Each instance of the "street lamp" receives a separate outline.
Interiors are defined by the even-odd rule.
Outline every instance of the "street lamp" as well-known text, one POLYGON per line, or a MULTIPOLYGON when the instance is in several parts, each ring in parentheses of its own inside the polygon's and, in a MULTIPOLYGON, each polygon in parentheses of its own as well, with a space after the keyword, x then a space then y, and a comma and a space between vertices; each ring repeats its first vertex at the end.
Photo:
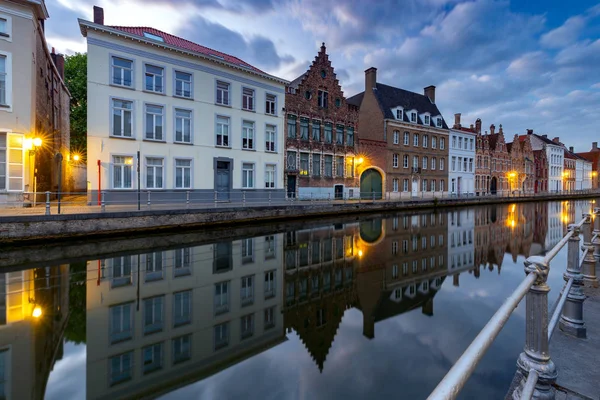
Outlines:
POLYGON ((33 138, 29 138, 25 139, 24 144, 25 149, 29 150, 29 165, 33 175, 33 206, 35 207, 36 203, 37 181, 37 170, 35 167, 35 157, 32 163, 32 157, 34 157, 38 149, 42 148, 43 140, 37 136, 33 138))
POLYGON ((40 306, 36 305, 33 310, 32 315, 35 318, 39 318, 43 315, 42 310, 40 306))

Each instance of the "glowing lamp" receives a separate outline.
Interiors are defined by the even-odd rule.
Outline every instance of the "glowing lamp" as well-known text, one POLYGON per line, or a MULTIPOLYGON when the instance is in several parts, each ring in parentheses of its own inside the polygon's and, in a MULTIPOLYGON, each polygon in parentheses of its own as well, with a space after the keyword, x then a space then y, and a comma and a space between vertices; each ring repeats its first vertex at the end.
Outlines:
POLYGON ((74 161, 78 161, 80 160, 80 156, 78 154, 74 154, 76 155, 73 155, 73 159, 74 161))
POLYGON ((35 306, 33 310, 32 315, 34 318, 38 318, 42 316, 42 310, 40 306, 35 306))
POLYGON ((40 138, 34 138, 33 141, 33 145, 36 147, 41 147, 42 145, 42 139, 40 138))
POLYGON ((358 256, 361 257, 363 256, 363 251, 361 250, 358 251, 358 256))

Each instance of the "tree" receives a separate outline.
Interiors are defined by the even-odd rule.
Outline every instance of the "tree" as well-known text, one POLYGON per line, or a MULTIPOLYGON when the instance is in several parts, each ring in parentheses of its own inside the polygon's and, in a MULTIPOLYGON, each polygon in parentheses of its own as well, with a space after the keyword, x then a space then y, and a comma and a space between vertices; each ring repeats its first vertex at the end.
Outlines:
POLYGON ((79 152, 84 154, 87 147, 87 54, 77 53, 73 55, 65 57, 65 82, 71 95, 70 110, 70 144, 72 152, 79 152))
POLYGON ((78 344, 86 342, 86 295, 87 263, 81 262, 79 263, 74 263, 70 265, 69 302, 69 319, 65 331, 65 340, 78 344))

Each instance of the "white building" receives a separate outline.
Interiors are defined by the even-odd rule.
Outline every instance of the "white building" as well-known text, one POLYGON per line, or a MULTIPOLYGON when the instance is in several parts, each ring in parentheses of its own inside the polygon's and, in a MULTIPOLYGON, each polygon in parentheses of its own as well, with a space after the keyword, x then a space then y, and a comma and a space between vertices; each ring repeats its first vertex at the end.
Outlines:
POLYGON ((471 209, 462 209, 454 211, 449 211, 447 215, 448 221, 448 270, 449 274, 455 273, 459 270, 471 269, 475 267, 474 255, 475 251, 474 240, 475 218, 475 211, 471 209))
POLYGON ((547 135, 540 135, 528 132, 531 136, 532 151, 541 150, 545 150, 548 164, 548 192, 554 192, 561 191, 563 187, 564 152, 564 148, 560 142, 560 139, 557 137, 552 140, 548 139, 547 135))
POLYGON ((576 158, 575 190, 584 190, 592 188, 592 177, 593 163, 578 154, 574 153, 574 148, 570 146, 569 150, 572 155, 576 158))
POLYGON ((474 163, 475 157, 475 143, 476 133, 465 131, 458 129, 450 129, 449 158, 449 185, 450 193, 455 194, 470 194, 474 193, 474 187, 475 167, 474 163))
POLYGON ((106 202, 132 200, 135 190, 155 191, 152 196, 161 200, 184 200, 189 190, 192 200, 213 200, 217 195, 220 200, 240 199, 244 191, 247 200, 265 199, 270 195, 283 195, 283 107, 286 81, 263 72, 238 58, 207 48, 152 28, 104 26, 103 9, 94 7, 94 22, 79 20, 81 32, 88 40, 88 147, 87 152, 89 190, 95 200, 99 190, 106 191, 106 202))

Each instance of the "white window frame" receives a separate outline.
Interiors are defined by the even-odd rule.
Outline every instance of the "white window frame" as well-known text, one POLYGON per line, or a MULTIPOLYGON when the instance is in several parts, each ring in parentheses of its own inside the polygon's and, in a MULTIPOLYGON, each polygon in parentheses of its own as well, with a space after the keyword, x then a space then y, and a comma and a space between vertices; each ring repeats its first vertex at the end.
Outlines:
POLYGON ((398 168, 398 155, 399 154, 395 153, 393 155, 393 160, 392 164, 393 168, 398 168))
POLYGON ((439 166, 439 170, 442 171, 444 170, 445 166, 445 160, 444 158, 440 158, 439 166))
POLYGON ((394 178, 393 181, 393 192, 398 192, 399 186, 399 182, 398 178, 394 178))
POLYGON ((173 140, 174 143, 191 144, 193 143, 193 110, 179 107, 174 107, 173 112, 174 119, 173 140), (178 135, 177 128, 177 123, 180 118, 182 121, 181 140, 176 139, 178 135), (185 126, 184 122, 189 119, 189 140, 185 141, 185 126), (178 112, 185 112, 189 113, 189 117, 178 116, 178 112))
POLYGON ((166 113, 165 106, 161 104, 149 103, 144 103, 144 131, 143 136, 144 140, 151 141, 162 142, 166 142, 166 128, 165 130, 166 113), (147 118, 148 114, 153 115, 152 120, 153 124, 152 131, 152 137, 147 136, 148 132, 147 133, 148 127, 147 118), (162 129, 160 138, 157 138, 157 120, 160 116, 162 129), (150 113, 148 111, 148 107, 156 107, 162 110, 162 114, 150 113))
POLYGON ((135 88, 135 60, 128 57, 115 54, 110 54, 110 79, 109 83, 111 86, 115 86, 124 88, 133 89, 135 88), (129 69, 131 73, 131 80, 130 85, 115 83, 114 79, 115 77, 115 68, 118 68, 122 70, 121 75, 121 82, 125 82, 123 71, 128 69, 127 67, 117 66, 114 63, 115 59, 119 59, 132 63, 129 69))
POLYGON ((178 157, 173 159, 173 163, 174 173, 173 177, 174 181, 173 180, 173 185, 175 189, 191 189, 193 186, 193 158, 184 158, 178 157), (182 169, 182 176, 181 185, 178 185, 177 180, 177 173, 178 169, 182 169), (189 178, 190 184, 185 186, 185 171, 189 169, 189 178), (177 163, 179 161, 187 161, 191 164, 188 166, 178 166, 177 163))
POLYGON ((441 117, 437 117, 436 126, 436 127, 441 128, 443 127, 442 119, 441 117))
POLYGON ((242 110, 249 111, 255 111, 256 103, 256 90, 252 88, 243 86, 242 89, 242 103, 241 101, 242 106, 242 110), (246 105, 243 104, 246 103, 246 105), (247 91, 248 93, 245 92, 247 91))
POLYGON ((436 168, 436 159, 437 158, 433 157, 431 159, 431 170, 435 170, 436 168))
POLYGON ((424 134, 422 137, 422 146, 423 148, 427 148, 428 146, 428 135, 424 134))
POLYGON ((166 68, 163 66, 150 63, 144 63, 144 74, 143 91, 152 93, 165 94, 165 90, 166 86, 165 75, 166 68), (153 88, 149 89, 146 84, 146 79, 149 73, 153 75, 152 82, 152 87, 153 88), (152 67, 157 68, 162 70, 162 74, 148 72, 147 67, 152 67), (162 87, 158 90, 156 90, 157 86, 157 77, 161 77, 161 83, 162 87))
POLYGON ((190 289, 173 293, 173 313, 172 322, 174 327, 190 324, 192 323, 193 313, 193 291, 190 289), (188 319, 184 321, 176 323, 177 312, 180 312, 181 317, 187 316, 185 314, 186 310, 188 319), (189 296, 187 311, 184 306, 183 296, 189 296), (178 305, 178 297, 180 303, 178 305))
POLYGON ((221 115, 217 114, 215 117, 215 146, 218 147, 231 148, 231 117, 226 115, 221 115), (219 125, 226 126, 227 128, 227 135, 219 134, 219 125), (220 122, 219 119, 227 119, 227 124, 222 123, 223 121, 220 122), (225 145, 223 144, 224 140, 222 139, 227 136, 227 144, 225 145), (222 136, 221 140, 221 144, 218 144, 218 140, 219 136, 222 136))
POLYGON ((277 95, 268 92, 266 93, 265 94, 265 114, 270 115, 276 116, 277 114, 277 95), (274 97, 273 98, 272 102, 269 98, 269 95, 270 96, 274 97))
POLYGON ((264 287, 263 287, 265 299, 271 298, 275 296, 277 284, 276 279, 276 270, 271 270, 264 273, 264 287))
POLYGON ((241 146, 242 150, 256 150, 256 124, 254 121, 246 120, 242 120, 242 133, 241 137, 242 141, 241 146))
POLYGON ((144 174, 146 189, 165 189, 165 158, 161 156, 145 156, 144 161, 144 174), (148 171, 151 167, 154 171, 153 175, 154 177, 152 186, 148 186, 148 178, 149 176, 148 171), (148 164, 148 159, 157 160, 162 160, 161 165, 152 165, 148 164), (161 185, 157 187, 156 181, 157 183, 157 171, 160 171, 161 185))
POLYGON ((427 170, 428 168, 429 160, 427 156, 423 156, 422 159, 422 168, 423 170, 427 170))
POLYGON ((399 130, 398 132, 397 130, 393 132, 393 144, 399 144, 399 130))
POLYGON ((191 72, 175 69, 173 72, 173 96, 176 97, 188 99, 193 99, 194 93, 194 74, 191 72), (183 79, 177 79, 177 73, 189 75, 190 79, 189 82, 183 79), (186 85, 189 85, 189 96, 185 96, 185 89, 186 85), (178 89, 178 82, 181 82, 181 87, 182 93, 180 94, 177 93, 178 89))
POLYGON ((440 138, 440 150, 444 150, 445 148, 445 138, 440 138))
POLYGON ((133 302, 127 302, 125 303, 117 304, 109 307, 109 339, 111 344, 127 340, 131 340, 134 336, 134 319, 133 302), (123 330, 123 323, 125 320, 123 317, 123 310, 127 305, 129 308, 129 330, 123 330), (120 309, 120 317, 118 322, 118 326, 115 326, 113 316, 113 309, 120 309), (129 333, 128 337, 123 336, 122 338, 120 337, 113 339, 113 328, 119 328, 117 334, 129 333))
MULTIPOLYGON (((110 124, 109 129, 109 136, 112 137, 130 139, 135 139, 135 102, 134 100, 116 97, 111 97, 109 101, 110 124), (131 116, 131 136, 125 136, 125 126, 124 122, 125 120, 123 111, 121 113, 121 130, 120 135, 116 135, 113 130, 114 124, 114 101, 126 102, 131 104, 131 109, 129 109, 131 116)), ((118 108, 120 110, 128 111, 124 108, 118 108)))
POLYGON ((417 112, 415 111, 411 111, 410 116, 410 122, 415 123, 417 123, 417 112))
MULTIPOLYGON (((133 189, 135 185, 134 176, 134 162, 136 161, 136 157, 131 154, 110 154, 110 166, 111 164, 110 172, 110 176, 111 188, 115 190, 129 190, 133 189), (131 187, 116 187, 115 184, 114 177, 115 169, 116 165, 123 166, 129 166, 131 170, 131 187), (125 164, 115 164, 115 157, 123 157, 127 158, 127 157, 131 158, 132 162, 131 164, 123 163, 125 164)), ((121 178, 124 183, 124 171, 121 171, 121 178)))
POLYGON ((405 131, 403 135, 404 135, 403 140, 403 144, 407 146, 410 144, 410 133, 406 131, 405 131))
POLYGON ((396 108, 395 110, 395 114, 394 116, 396 120, 403 120, 403 109, 401 108, 396 108))
POLYGON ((406 154, 404 154, 403 157, 403 168, 407 169, 408 167, 409 169, 409 156, 406 154))
POLYGON ((255 183, 256 169, 256 164, 252 162, 242 162, 242 188, 245 189, 253 189, 256 187, 255 183), (251 185, 247 184, 249 179, 251 179, 252 180, 251 185), (247 168, 248 164, 249 165, 253 167, 251 169, 247 168), (252 175, 248 175, 249 172, 252 175))
POLYGON ((215 104, 226 106, 231 106, 231 95, 232 83, 222 80, 215 80, 215 104), (226 85, 228 88, 219 87, 219 85, 226 85), (219 92, 221 92, 221 100, 219 103, 219 92), (222 101, 227 97, 227 102, 222 101), (226 96, 223 95, 226 93, 226 96))
POLYGON ((268 189, 276 189, 277 183, 277 164, 272 163, 269 163, 265 164, 265 188, 268 189), (271 178, 269 175, 272 175, 272 181, 268 180, 271 178), (272 167, 272 171, 269 170, 270 167, 272 167))
POLYGON ((424 117, 424 124, 426 125, 430 125, 430 116, 426 114, 422 117, 424 117))
POLYGON ((413 133, 413 147, 419 147, 419 139, 420 141, 419 135, 418 133, 413 133))
POLYGON ((0 40, 4 40, 8 42, 12 42, 12 17, 9 15, 2 13, 4 14, 0 14, 0 18, 4 19, 6 22, 6 31, 4 32, 0 32, 0 40))
POLYGON ((329 95, 328 91, 319 89, 317 93, 318 95, 317 99, 318 101, 318 106, 322 108, 328 108, 329 99, 329 95))
POLYGON ((432 136, 431 139, 431 147, 432 149, 436 149, 437 147, 437 143, 436 143, 437 141, 435 136, 432 136))
POLYGON ((24 191, 24 183, 25 173, 24 164, 25 158, 24 139, 25 141, 24 135, 10 132, 9 130, 0 130, 0 131, 6 135, 6 145, 3 149, 6 155, 5 158, 5 188, 0 188, 0 192, 20 192, 24 191), (11 167, 15 167, 20 165, 20 176, 15 176, 10 173, 11 167), (17 180, 20 179, 20 184, 18 189, 11 189, 11 180, 17 180), (11 146, 11 137, 17 137, 17 141, 21 144, 20 147, 11 146), (20 160, 14 160, 11 156, 11 152, 20 152, 20 160))
POLYGON ((265 124, 265 152, 268 152, 277 153, 277 125, 271 124, 265 124), (271 137, 272 135, 272 140, 268 140, 271 139, 270 135, 271 137))

